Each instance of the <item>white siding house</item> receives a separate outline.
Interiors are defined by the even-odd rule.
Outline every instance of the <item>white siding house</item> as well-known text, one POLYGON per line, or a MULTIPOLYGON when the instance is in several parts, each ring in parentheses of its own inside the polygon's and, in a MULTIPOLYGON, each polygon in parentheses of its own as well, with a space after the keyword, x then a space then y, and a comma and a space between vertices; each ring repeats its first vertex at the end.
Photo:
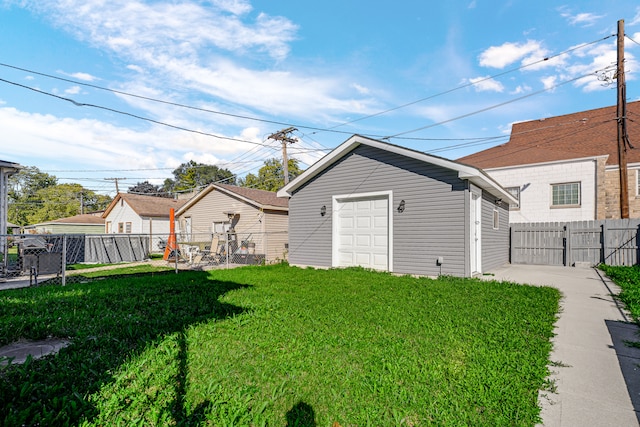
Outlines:
POLYGON ((157 242, 159 237, 167 237, 170 231, 170 211, 173 207, 176 212, 186 201, 151 196, 137 195, 125 193, 118 193, 103 215, 105 222, 105 233, 124 234, 145 234, 151 237, 152 245, 151 250, 157 250, 157 242))
POLYGON ((572 160, 505 167, 484 170, 489 174, 519 200, 519 204, 513 204, 510 208, 510 223, 593 220, 596 213, 596 178, 597 158, 585 158, 572 160), (565 196, 561 201, 558 197, 560 191, 569 191, 573 194, 562 194, 565 196), (556 196, 554 201, 554 189, 556 196))

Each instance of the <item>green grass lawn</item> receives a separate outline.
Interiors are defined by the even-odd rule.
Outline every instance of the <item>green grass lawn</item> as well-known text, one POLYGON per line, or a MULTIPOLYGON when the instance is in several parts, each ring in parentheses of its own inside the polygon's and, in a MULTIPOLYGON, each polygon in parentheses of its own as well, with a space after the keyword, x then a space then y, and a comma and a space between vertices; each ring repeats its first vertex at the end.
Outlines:
POLYGON ((640 266, 608 266, 603 264, 598 267, 603 271, 620 287, 621 291, 618 296, 628 309, 636 323, 640 325, 640 266))
POLYGON ((538 390, 544 387, 553 328, 560 294, 555 289, 467 279, 443 278, 436 280, 400 277, 358 269, 338 270, 315 270, 276 265, 211 271, 108 278, 89 283, 5 291, 0 294, 0 345, 22 338, 69 337, 73 343, 55 356, 0 370, 0 425, 105 425, 330 426, 337 421, 341 426, 428 425, 465 426, 532 426, 539 420, 538 390))

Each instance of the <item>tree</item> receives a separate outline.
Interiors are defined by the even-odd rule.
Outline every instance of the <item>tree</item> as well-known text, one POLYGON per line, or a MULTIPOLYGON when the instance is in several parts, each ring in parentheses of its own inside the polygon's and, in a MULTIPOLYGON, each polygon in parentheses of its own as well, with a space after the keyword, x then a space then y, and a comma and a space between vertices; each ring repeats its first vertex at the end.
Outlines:
MULTIPOLYGON (((245 178, 240 180, 240 185, 246 187, 261 189, 269 191, 276 191, 284 186, 284 172, 281 161, 276 158, 265 160, 264 166, 259 169, 258 176, 250 173, 245 176, 245 178)), ((301 174, 304 170, 301 170, 297 159, 293 158, 288 160, 288 166, 289 178, 290 180, 301 174)))
POLYGON ((167 197, 168 193, 164 192, 161 186, 152 184, 147 181, 139 182, 134 186, 128 188, 129 193, 137 194, 141 194, 162 197, 167 197))
POLYGON ((60 184, 43 188, 36 193, 36 198, 39 202, 35 209, 32 210, 27 217, 27 224, 33 224, 77 215, 83 212, 97 211, 105 209, 111 201, 110 196, 99 195, 92 191, 84 189, 80 184, 69 183, 67 184, 60 184))
POLYGON ((173 171, 174 179, 166 179, 163 186, 164 191, 171 192, 176 192, 188 190, 194 190, 214 182, 223 181, 228 184, 235 184, 235 178, 233 173, 227 169, 223 169, 216 166, 197 163, 192 160, 188 162, 181 164, 178 168, 173 171))
POLYGON ((8 220, 19 225, 25 225, 29 224, 28 217, 39 208, 40 199, 36 194, 42 190, 57 184, 57 178, 53 175, 42 172, 35 166, 30 166, 22 169, 17 173, 10 177, 8 183, 8 220))

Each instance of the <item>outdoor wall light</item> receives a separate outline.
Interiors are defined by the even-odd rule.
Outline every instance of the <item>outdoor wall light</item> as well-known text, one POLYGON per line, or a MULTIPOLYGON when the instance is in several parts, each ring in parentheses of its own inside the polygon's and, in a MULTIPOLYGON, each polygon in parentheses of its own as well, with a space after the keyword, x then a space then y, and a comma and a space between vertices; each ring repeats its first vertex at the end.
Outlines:
POLYGON ((327 211, 326 205, 324 205, 320 208, 320 212, 321 216, 325 216, 327 211))
POLYGON ((496 199, 495 204, 499 206, 502 202, 502 199, 496 199))
POLYGON ((397 209, 398 212, 400 213, 404 212, 405 208, 405 199, 401 200, 399 205, 397 209))

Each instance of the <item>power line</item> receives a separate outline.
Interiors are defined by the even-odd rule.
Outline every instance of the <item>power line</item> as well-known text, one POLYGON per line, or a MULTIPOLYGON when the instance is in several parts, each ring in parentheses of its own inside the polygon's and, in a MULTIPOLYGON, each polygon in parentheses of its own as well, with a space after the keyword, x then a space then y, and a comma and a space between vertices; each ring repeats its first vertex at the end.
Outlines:
POLYGON ((385 140, 397 138, 399 136, 423 130, 444 124, 474 115, 507 105, 551 90, 591 75, 591 73, 573 78, 547 88, 534 92, 500 103, 496 104, 474 111, 442 121, 410 130, 402 132, 389 136, 384 137, 385 140))
MULTIPOLYGON (((0 62, 0 66, 70 83, 80 85, 121 95, 192 110, 231 117, 283 126, 308 129, 314 131, 313 133, 330 132, 341 134, 352 134, 352 132, 334 130, 342 126, 378 116, 429 100, 459 90, 535 65, 603 41, 616 36, 616 34, 612 34, 568 49, 561 52, 521 66, 469 83, 432 95, 375 113, 368 115, 327 128, 323 128, 264 119, 214 110, 168 101, 109 88, 89 83, 61 77, 0 62)), ((66 100, 80 106, 92 106, 96 108, 102 108, 107 110, 145 120, 153 121, 153 120, 120 111, 94 105, 78 103, 70 99, 51 94, 5 80, 0 80, 66 100)), ((214 135, 204 134, 226 139, 236 140, 214 135)), ((366 135, 374 137, 380 137, 377 135, 366 135)), ((161 122, 156 123, 167 125, 161 122)), ((176 127, 171 125, 167 126, 176 127)))
POLYGON ((89 107, 103 110, 135 118, 175 129, 220 139, 247 143, 257 145, 262 145, 261 143, 222 136, 195 130, 175 125, 127 112, 95 104, 85 103, 78 102, 70 98, 64 97, 14 82, 0 78, 0 81, 23 88, 45 95, 69 102, 80 107, 89 107))
POLYGON ((381 115, 425 101, 457 91, 504 75, 541 63, 566 54, 576 50, 581 49, 590 45, 595 44, 616 36, 614 33, 597 40, 579 45, 554 55, 549 56, 539 60, 490 76, 481 79, 474 82, 470 82, 442 92, 407 103, 373 114, 365 116, 330 127, 326 130, 332 130, 338 127, 381 115))

